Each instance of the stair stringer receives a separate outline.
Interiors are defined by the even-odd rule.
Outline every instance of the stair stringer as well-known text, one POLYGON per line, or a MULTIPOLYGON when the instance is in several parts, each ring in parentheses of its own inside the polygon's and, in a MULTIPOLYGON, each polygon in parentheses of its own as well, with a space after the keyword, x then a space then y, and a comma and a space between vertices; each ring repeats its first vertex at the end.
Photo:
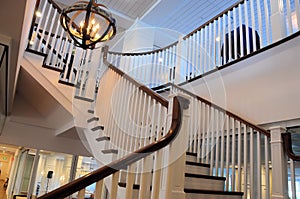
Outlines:
POLYGON ((42 67, 42 65, 44 57, 30 53, 26 52, 25 53, 21 63, 22 68, 26 70, 30 75, 38 81, 41 86, 59 102, 68 112, 73 113, 74 109, 78 109, 73 104, 74 87, 69 86, 65 85, 59 83, 57 79, 59 78, 59 73, 56 72, 42 67))

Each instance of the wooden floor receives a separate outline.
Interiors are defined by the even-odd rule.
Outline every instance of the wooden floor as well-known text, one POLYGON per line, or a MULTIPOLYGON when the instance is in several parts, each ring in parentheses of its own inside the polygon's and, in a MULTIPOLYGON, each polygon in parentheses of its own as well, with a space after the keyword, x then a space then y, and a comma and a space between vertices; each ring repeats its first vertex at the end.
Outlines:
POLYGON ((7 199, 6 191, 3 187, 4 181, 2 180, 0 180, 0 199, 7 199))

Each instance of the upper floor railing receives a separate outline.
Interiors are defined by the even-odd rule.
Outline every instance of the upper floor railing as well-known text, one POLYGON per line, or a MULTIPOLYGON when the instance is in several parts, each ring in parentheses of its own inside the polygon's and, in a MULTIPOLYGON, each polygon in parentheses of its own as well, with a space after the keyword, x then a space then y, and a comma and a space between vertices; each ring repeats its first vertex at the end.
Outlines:
MULTIPOLYGON (((186 82, 210 73, 233 63, 241 59, 251 56, 261 49, 269 46, 277 41, 295 33, 300 30, 300 15, 299 0, 284 0, 280 1, 264 0, 243 0, 229 8, 198 28, 169 46, 159 50, 135 53, 122 53, 110 52, 109 60, 127 73, 151 87, 155 87, 169 82, 180 83, 186 82)), ((128 43, 126 48, 128 49, 128 43)))
MULTIPOLYGON (((108 52, 108 60, 128 74, 149 87, 156 87, 170 82, 177 83, 187 82, 213 72, 254 54, 260 50, 300 30, 300 15, 299 0, 282 0, 278 1, 266 0, 243 0, 218 15, 209 21, 185 36, 177 39, 178 41, 164 48, 153 51, 134 53, 130 53, 108 52)), ((92 55, 87 51, 74 46, 63 29, 58 22, 61 11, 58 5, 51 0, 47 1, 38 0, 36 6, 36 11, 32 23, 29 39, 28 50, 41 52, 49 55, 45 57, 44 66, 49 67, 62 72, 60 81, 72 85, 76 80, 78 74, 76 69, 85 62, 91 59, 92 55)), ((129 49, 131 44, 126 44, 129 49)))

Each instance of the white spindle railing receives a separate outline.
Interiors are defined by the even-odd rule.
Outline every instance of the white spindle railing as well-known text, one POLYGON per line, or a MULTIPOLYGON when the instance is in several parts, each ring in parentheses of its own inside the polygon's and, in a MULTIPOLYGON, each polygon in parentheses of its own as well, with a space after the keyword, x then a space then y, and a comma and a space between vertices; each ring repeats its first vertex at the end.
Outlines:
POLYGON ((244 198, 270 198, 271 185, 270 182, 271 172, 269 155, 270 151, 270 140, 268 132, 217 106, 177 86, 173 85, 171 88, 171 93, 183 93, 191 96, 191 113, 190 120, 189 148, 189 152, 196 153, 201 163, 210 164, 211 168, 210 173, 212 175, 226 177, 226 181, 225 190, 236 191, 240 191, 244 192, 244 198))
MULTIPOLYGON (((245 0, 238 3, 198 28, 175 43, 165 48, 151 52, 135 53, 123 53, 109 52, 108 57, 110 62, 119 67, 125 72, 144 84, 150 87, 156 87, 171 82, 181 83, 187 81, 215 70, 219 67, 232 61, 243 57, 273 43, 272 33, 279 22, 272 21, 271 0, 245 0)), ((40 16, 36 15, 32 23, 32 27, 28 49, 47 54, 44 66, 62 71, 61 81, 72 85, 76 80, 76 76, 78 68, 83 61, 82 54, 85 54, 82 49, 78 49, 68 38, 67 34, 60 25, 58 21, 61 10, 53 1, 39 0, 35 11, 42 13, 40 16)), ((292 34, 300 30, 300 11, 299 0, 280 0, 281 4, 276 6, 281 7, 285 23, 287 36, 292 34)))

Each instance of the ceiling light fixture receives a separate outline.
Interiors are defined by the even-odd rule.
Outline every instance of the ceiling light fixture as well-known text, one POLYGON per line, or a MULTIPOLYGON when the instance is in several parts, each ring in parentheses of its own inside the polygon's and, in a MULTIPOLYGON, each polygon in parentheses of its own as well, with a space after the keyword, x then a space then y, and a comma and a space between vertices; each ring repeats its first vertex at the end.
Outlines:
POLYGON ((96 47, 96 43, 101 42, 107 41, 111 39, 115 36, 116 32, 116 27, 115 20, 112 16, 108 8, 102 4, 95 3, 95 0, 88 1, 79 1, 67 8, 63 9, 60 19, 61 24, 68 33, 74 42, 75 45, 80 47, 84 49, 93 49, 96 47))

